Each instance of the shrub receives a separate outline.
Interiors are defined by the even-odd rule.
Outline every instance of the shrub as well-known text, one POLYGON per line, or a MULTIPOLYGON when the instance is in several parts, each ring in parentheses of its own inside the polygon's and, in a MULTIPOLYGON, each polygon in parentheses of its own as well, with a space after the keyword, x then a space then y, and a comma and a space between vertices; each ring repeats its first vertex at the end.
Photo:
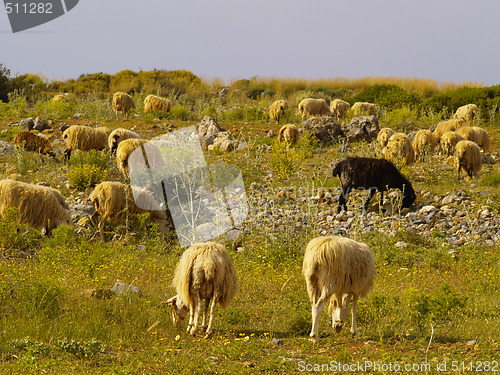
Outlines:
POLYGON ((170 116, 173 118, 178 119, 183 121, 187 121, 191 119, 191 114, 189 110, 185 107, 181 106, 176 106, 171 108, 170 112, 170 116))
POLYGON ((87 153, 81 152, 73 157, 70 161, 70 169, 67 175, 69 183, 79 190, 83 190, 89 187, 92 187, 106 179, 108 172, 110 161, 109 156, 104 152, 96 150, 92 150, 87 153))

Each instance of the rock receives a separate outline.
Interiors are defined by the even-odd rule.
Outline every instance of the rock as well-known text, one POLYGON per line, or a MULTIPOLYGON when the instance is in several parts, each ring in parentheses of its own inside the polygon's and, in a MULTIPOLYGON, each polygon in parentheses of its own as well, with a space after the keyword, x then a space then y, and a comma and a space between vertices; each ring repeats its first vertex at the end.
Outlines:
POLYGON ((37 118, 35 119, 33 129, 42 132, 43 130, 50 129, 51 129, 46 120, 43 119, 39 117, 35 117, 37 118))
POLYGON ((78 119, 86 117, 87 116, 83 113, 75 113, 73 116, 74 119, 78 119))
POLYGON ((342 131, 348 142, 355 141, 363 140, 370 141, 376 138, 378 134, 379 130, 379 126, 378 121, 376 116, 372 115, 373 116, 363 116, 357 117, 352 119, 349 124, 345 125, 342 129, 342 131))
POLYGON ((437 210, 438 209, 434 206, 432 205, 429 205, 422 207, 419 211, 420 214, 424 215, 428 214, 437 210))
POLYGON ((14 146, 8 142, 0 140, 0 154, 4 155, 7 154, 13 154, 14 152, 14 146))
POLYGON ((28 131, 32 130, 34 126, 34 122, 32 118, 31 117, 26 119, 21 120, 19 124, 23 129, 23 130, 28 131))
POLYGON ((395 243, 395 246, 400 248, 404 248, 407 247, 407 243, 403 241, 399 241, 395 243))
POLYGON ((303 131, 308 131, 317 138, 320 142, 325 143, 330 142, 342 134, 341 128, 339 124, 334 121, 332 117, 312 117, 302 123, 303 131))
POLYGON ((283 345, 283 341, 282 339, 274 338, 271 341, 271 343, 275 345, 276 346, 278 346, 283 345))
POLYGON ((117 281, 114 285, 111 290, 115 295, 130 293, 137 295, 139 298, 142 294, 141 290, 138 287, 122 283, 117 281))
POLYGON ((233 138, 232 134, 231 133, 227 131, 222 131, 224 132, 220 132, 216 139, 214 141, 212 147, 222 152, 230 152, 235 150, 239 146, 239 142, 233 138))

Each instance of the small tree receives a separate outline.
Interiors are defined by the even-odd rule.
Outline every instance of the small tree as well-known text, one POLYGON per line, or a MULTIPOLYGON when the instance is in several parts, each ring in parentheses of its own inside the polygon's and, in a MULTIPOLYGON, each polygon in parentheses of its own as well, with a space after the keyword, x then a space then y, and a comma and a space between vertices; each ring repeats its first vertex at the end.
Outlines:
POLYGON ((10 70, 7 68, 2 64, 0 64, 0 100, 4 102, 8 102, 8 94, 11 90, 10 70))

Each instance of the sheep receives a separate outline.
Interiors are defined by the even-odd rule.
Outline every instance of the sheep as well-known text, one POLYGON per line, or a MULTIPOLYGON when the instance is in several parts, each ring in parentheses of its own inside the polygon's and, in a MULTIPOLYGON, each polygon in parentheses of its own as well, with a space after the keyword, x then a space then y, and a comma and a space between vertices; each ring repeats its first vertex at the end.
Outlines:
POLYGON ((447 156, 450 156, 454 154, 455 147, 458 142, 462 140, 464 140, 463 137, 456 132, 454 131, 449 131, 444 133, 441 137, 440 143, 440 147, 443 154, 447 156))
POLYGON ((458 177, 459 179, 461 170, 464 170, 468 174, 470 178, 477 177, 479 172, 481 168, 481 157, 480 150, 479 146, 475 143, 471 141, 466 140, 462 140, 457 143, 455 148, 454 157, 454 165, 457 171, 458 177))
POLYGON ((57 190, 49 187, 31 184, 9 179, 0 180, 0 214, 8 208, 17 208, 17 223, 26 225, 41 231, 47 235, 51 229, 63 224, 70 225, 69 207, 61 193, 57 190))
POLYGON ((116 156, 117 166, 120 171, 126 178, 129 174, 128 161, 130 154, 142 145, 149 141, 143 139, 131 138, 122 141, 119 144, 116 151, 116 156))
POLYGON ((340 99, 334 99, 334 100, 330 102, 330 111, 332 114, 335 120, 340 122, 343 121, 346 115, 347 111, 349 111, 350 107, 349 103, 340 99))
POLYGON ((412 164, 415 160, 415 152, 411 143, 407 135, 403 133, 394 133, 389 139, 387 145, 382 151, 382 155, 387 159, 393 161, 397 161, 399 158, 405 161, 406 165, 412 164))
POLYGON ((441 138, 441 137, 445 132, 450 131, 455 131, 459 128, 464 126, 468 126, 464 119, 449 119, 451 120, 442 121, 437 124, 433 132, 433 133, 439 143, 441 138))
POLYGON ((337 236, 323 236, 312 239, 307 245, 304 256, 302 271, 306 281, 307 289, 312 307, 312 328, 309 336, 312 341, 318 343, 318 325, 320 316, 325 303, 330 299, 330 311, 332 311, 332 327, 336 332, 340 333, 349 310, 349 305, 352 298, 352 322, 350 331, 353 337, 357 335, 356 322, 358 297, 365 297, 372 287, 375 273, 374 259, 369 247, 365 244, 350 239, 337 236))
POLYGON ((477 143, 477 137, 476 133, 472 127, 468 126, 464 126, 464 127, 459 128, 456 130, 456 134, 457 133, 465 139, 463 140, 468 140, 477 143))
POLYGON ((278 141, 281 142, 285 142, 290 145, 293 145, 297 143, 299 136, 299 131, 297 127, 295 125, 291 124, 286 124, 288 125, 283 125, 280 129, 278 135, 278 141))
POLYGON ((55 154, 52 148, 49 144, 48 139, 41 135, 37 135, 29 131, 20 131, 15 135, 14 140, 14 144, 21 147, 27 151, 33 151, 45 154, 51 157, 55 157, 55 154))
POLYGON ((478 107, 474 104, 468 104, 463 106, 462 106, 457 109, 453 117, 456 118, 460 119, 464 119, 468 124, 472 124, 477 117, 479 112, 478 107))
POLYGON ((370 193, 368 198, 364 205, 365 210, 376 191, 380 191, 380 208, 383 204, 383 192, 393 188, 400 189, 403 193, 402 208, 409 208, 417 198, 411 184, 398 170, 390 161, 384 159, 380 159, 357 157, 348 157, 339 162, 334 166, 332 174, 333 177, 339 176, 342 188, 342 192, 339 198, 338 213, 340 213, 343 207, 347 212, 346 199, 349 192, 353 189, 369 189, 370 193))
POLYGON ((160 232, 166 236, 173 231, 173 225, 170 218, 164 210, 158 210, 154 208, 158 206, 155 202, 153 197, 148 191, 135 187, 131 187, 118 182, 106 181, 96 185, 90 199, 91 203, 95 208, 95 212, 91 215, 90 219, 92 223, 99 231, 101 241, 105 243, 104 230, 104 226, 107 221, 114 222, 124 221, 129 217, 145 212, 150 212, 152 220, 158 224, 160 232), (98 225, 97 223, 97 216, 102 217, 98 225))
POLYGON ((422 159, 424 152, 430 152, 430 154, 433 154, 436 147, 438 143, 433 133, 425 129, 417 131, 413 140, 412 145, 415 152, 416 159, 422 159))
POLYGON ((111 132, 108 138, 108 146, 110 150, 112 153, 116 152, 119 143, 124 140, 132 138, 140 138, 140 136, 136 133, 130 130, 122 128, 118 128, 111 131, 111 132))
POLYGON ((279 122, 280 117, 288 107, 288 105, 287 101, 283 100, 276 100, 276 101, 272 103, 269 109, 269 116, 272 122, 279 122))
POLYGON ((308 115, 317 115, 321 116, 326 115, 330 117, 331 113, 324 99, 307 98, 301 101, 298 106, 298 111, 302 116, 302 120, 304 121, 308 115))
POLYGON ((188 248, 182 255, 176 268, 172 284, 175 288, 177 294, 163 303, 170 304, 172 311, 172 317, 175 325, 179 325, 184 319, 189 309, 189 320, 187 331, 192 335, 196 334, 201 307, 201 300, 205 299, 205 308, 203 313, 202 326, 207 335, 211 335, 216 303, 223 308, 227 307, 237 290, 237 275, 232 261, 227 251, 223 245, 212 242, 197 243, 188 248), (211 301, 209 322, 207 327, 206 320, 210 301, 211 301))
POLYGON ((54 101, 66 101, 69 96, 68 92, 63 94, 57 94, 51 99, 54 101))
POLYGON ((131 109, 136 107, 134 100, 129 94, 122 92, 117 92, 113 95, 112 102, 112 107, 116 115, 116 119, 118 119, 118 111, 122 112, 123 117, 128 117, 128 113, 131 109))
POLYGON ((84 151, 89 151, 93 149, 100 150, 106 149, 108 145, 108 138, 110 134, 110 130, 106 127, 90 128, 92 127, 77 125, 72 125, 64 131, 62 136, 66 143, 67 148, 65 152, 65 160, 69 161, 71 153, 74 148, 84 151))
POLYGON ((393 129, 389 128, 386 127, 379 130, 379 132, 377 136, 377 149, 381 152, 383 149, 387 144, 390 137, 395 133, 393 129))
POLYGON ((380 117, 381 114, 381 110, 379 106, 375 104, 371 103, 363 102, 356 102, 351 108, 355 116, 360 116, 367 113, 370 115, 374 115, 378 117, 380 117))
POLYGON ((480 127, 472 127, 472 128, 475 132, 477 137, 476 142, 480 147, 483 151, 488 152, 490 148, 490 143, 489 136, 488 132, 484 129, 480 127))
POLYGON ((160 111, 169 112, 171 104, 169 100, 168 99, 153 95, 148 95, 144 100, 144 112, 155 111, 160 111))

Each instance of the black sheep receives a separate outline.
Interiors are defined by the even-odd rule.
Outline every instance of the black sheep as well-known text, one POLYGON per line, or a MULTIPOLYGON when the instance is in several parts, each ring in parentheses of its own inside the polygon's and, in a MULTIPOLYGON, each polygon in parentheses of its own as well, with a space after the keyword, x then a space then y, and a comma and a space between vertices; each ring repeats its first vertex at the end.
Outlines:
POLYGON ((384 159, 380 159, 357 157, 349 157, 337 163, 333 169, 333 177, 338 176, 342 186, 342 192, 339 198, 338 212, 341 212, 343 206, 347 212, 346 199, 347 194, 353 189, 370 189, 369 197, 364 206, 366 211, 369 203, 376 191, 380 191, 380 207, 382 207, 383 201, 383 192, 387 191, 391 188, 399 188, 403 193, 402 208, 409 207, 415 201, 416 197, 415 193, 411 184, 398 170, 390 161, 384 159))

